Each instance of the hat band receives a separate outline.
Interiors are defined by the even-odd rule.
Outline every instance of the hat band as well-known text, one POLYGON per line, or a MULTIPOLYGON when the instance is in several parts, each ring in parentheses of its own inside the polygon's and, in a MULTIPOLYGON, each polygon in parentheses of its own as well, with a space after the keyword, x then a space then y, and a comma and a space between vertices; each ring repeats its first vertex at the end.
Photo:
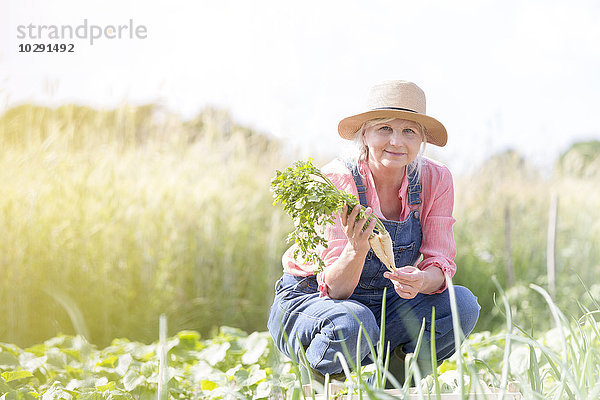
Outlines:
POLYGON ((372 110, 393 110, 406 111, 414 113, 419 113, 415 111, 410 109, 397 107, 379 107, 381 108, 376 108, 372 110))

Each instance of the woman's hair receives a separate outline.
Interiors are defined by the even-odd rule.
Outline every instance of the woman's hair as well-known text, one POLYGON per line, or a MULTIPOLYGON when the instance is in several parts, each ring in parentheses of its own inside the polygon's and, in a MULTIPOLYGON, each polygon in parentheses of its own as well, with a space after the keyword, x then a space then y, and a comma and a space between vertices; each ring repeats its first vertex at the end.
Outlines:
MULTIPOLYGON (((366 161, 368 157, 368 147, 364 144, 363 137, 366 129, 372 126, 392 121, 395 118, 380 118, 378 119, 372 119, 365 122, 357 131, 354 140, 355 150, 351 157, 355 162, 366 161)), ((415 121, 411 121, 418 125, 420 131, 422 142, 417 156, 414 161, 407 166, 407 173, 410 174, 416 170, 417 177, 420 177, 423 159, 423 155, 427 141, 426 140, 426 127, 415 121)))

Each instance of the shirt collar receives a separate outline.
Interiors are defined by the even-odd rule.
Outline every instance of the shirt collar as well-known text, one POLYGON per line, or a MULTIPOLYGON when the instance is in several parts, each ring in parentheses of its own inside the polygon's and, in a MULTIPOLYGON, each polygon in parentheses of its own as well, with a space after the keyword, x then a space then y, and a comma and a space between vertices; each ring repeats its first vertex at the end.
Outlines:
MULTIPOLYGON (((368 180, 373 183, 374 188, 374 180, 370 169, 367 162, 364 160, 359 163, 359 172, 362 176, 367 177, 368 180)), ((404 199, 406 193, 407 193, 409 182, 406 166, 405 168, 404 175, 401 184, 398 195, 398 197, 400 200, 404 199)))

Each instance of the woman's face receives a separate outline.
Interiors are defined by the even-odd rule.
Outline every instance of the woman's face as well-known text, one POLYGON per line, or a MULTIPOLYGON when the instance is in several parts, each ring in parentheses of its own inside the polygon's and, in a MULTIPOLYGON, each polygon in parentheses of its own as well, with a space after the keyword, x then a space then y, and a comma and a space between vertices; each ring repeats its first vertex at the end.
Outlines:
POLYGON ((374 125, 365 129, 363 140, 368 149, 368 162, 373 167, 385 167, 395 169, 401 169, 416 159, 422 142, 423 138, 419 125, 412 121, 400 119, 395 119, 391 121, 374 125))

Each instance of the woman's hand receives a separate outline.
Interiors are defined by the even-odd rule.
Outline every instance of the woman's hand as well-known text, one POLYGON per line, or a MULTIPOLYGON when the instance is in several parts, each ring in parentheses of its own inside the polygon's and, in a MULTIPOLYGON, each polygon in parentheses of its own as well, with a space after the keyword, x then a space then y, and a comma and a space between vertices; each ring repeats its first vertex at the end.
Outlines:
POLYGON ((365 218, 356 219, 360 211, 361 207, 358 203, 352 210, 348 216, 347 212, 348 210, 347 205, 344 205, 340 216, 342 226, 349 241, 349 244, 357 254, 366 254, 370 248, 370 245, 368 241, 369 237, 373 232, 376 222, 375 218, 372 218, 367 227, 363 230, 365 224, 372 212, 371 208, 367 206, 365 213, 365 218))
POLYGON ((426 280, 425 272, 413 266, 407 266, 397 269, 393 272, 385 272, 383 276, 393 281, 394 289, 401 298, 410 299, 414 298, 419 293, 422 291, 426 280))
POLYGON ((366 229, 362 231, 368 218, 372 213, 371 209, 367 208, 366 213, 366 217, 356 220, 361 207, 357 205, 353 209, 349 216, 347 206, 343 207, 340 217, 342 226, 345 233, 348 238, 348 241, 339 257, 331 266, 327 268, 325 275, 325 282, 328 287, 328 294, 331 299, 346 299, 350 297, 354 291, 359 281, 370 245, 368 239, 372 233, 376 223, 375 217, 372 219, 366 229))
POLYGON ((423 293, 427 294, 436 292, 442 288, 445 282, 444 274, 440 268, 436 266, 421 270, 413 266, 407 266, 397 269, 394 273, 388 272, 384 272, 384 277, 392 280, 394 285, 395 290, 400 297, 407 299, 412 299, 419 293, 423 293))

